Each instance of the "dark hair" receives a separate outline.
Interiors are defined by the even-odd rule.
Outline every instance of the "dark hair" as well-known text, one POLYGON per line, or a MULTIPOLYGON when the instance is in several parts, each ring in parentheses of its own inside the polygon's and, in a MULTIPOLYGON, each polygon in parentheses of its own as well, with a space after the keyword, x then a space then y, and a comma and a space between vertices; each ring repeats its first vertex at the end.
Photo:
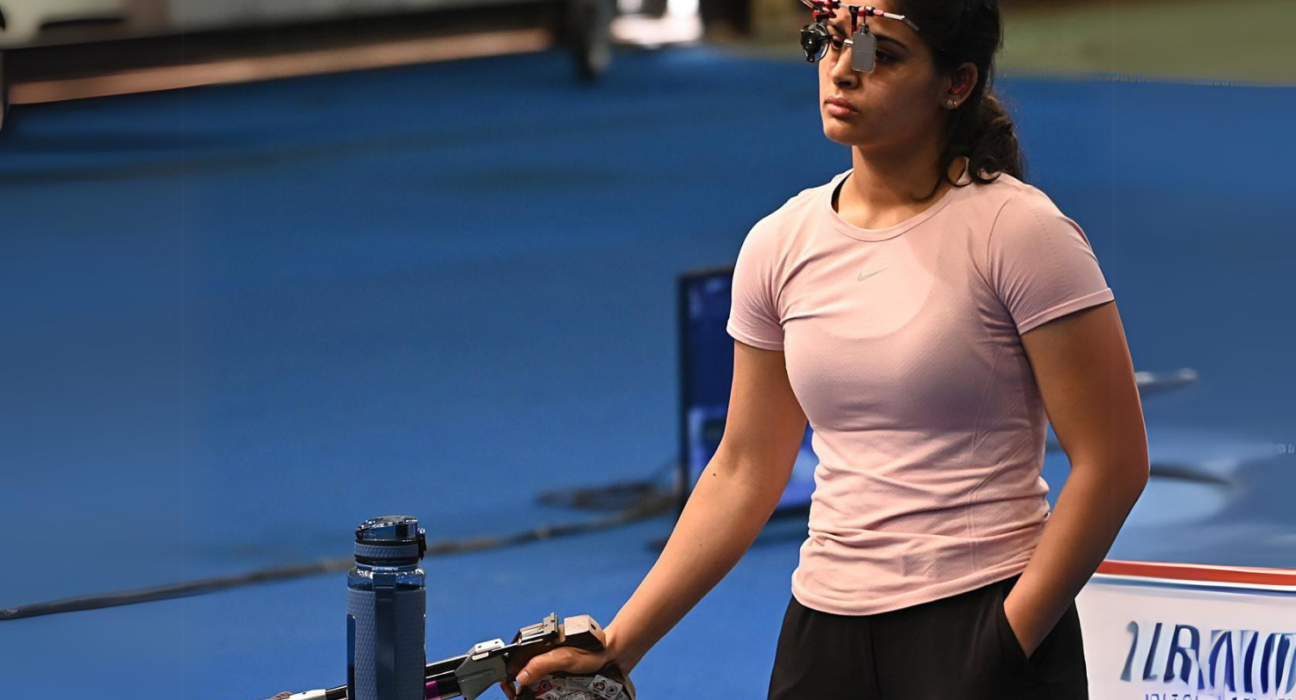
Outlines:
POLYGON ((969 158, 969 174, 974 182, 991 183, 999 176, 983 177, 982 172, 989 174, 1005 172, 1019 179, 1025 178, 1024 158, 1012 119, 999 98, 993 91, 995 56, 1003 43, 1003 26, 998 0, 897 0, 901 12, 920 28, 918 34, 932 51, 938 71, 952 73, 965 62, 976 64, 979 78, 974 89, 958 108, 951 111, 942 135, 940 160, 942 177, 948 180, 950 168, 955 160, 965 156, 969 158))

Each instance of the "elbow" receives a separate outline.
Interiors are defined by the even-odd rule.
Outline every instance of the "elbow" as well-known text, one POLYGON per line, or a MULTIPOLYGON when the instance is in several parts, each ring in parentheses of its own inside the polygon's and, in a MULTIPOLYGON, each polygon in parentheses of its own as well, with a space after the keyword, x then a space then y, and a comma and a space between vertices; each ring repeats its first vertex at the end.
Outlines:
POLYGON ((1113 482, 1124 485, 1131 493, 1134 499, 1138 498, 1146 488, 1150 478, 1150 462, 1146 458, 1134 461, 1122 463, 1115 469, 1116 473, 1112 475, 1113 482))
POLYGON ((1137 502, 1146 488, 1150 478, 1150 464, 1146 461, 1140 463, 1134 468, 1130 469, 1132 473, 1130 477, 1131 507, 1137 502))
POLYGON ((1115 467, 1111 471, 1110 477, 1116 482, 1128 485, 1130 489, 1140 493, 1144 490, 1150 478, 1150 461, 1144 454, 1140 459, 1117 462, 1115 467))
POLYGON ((1113 489, 1129 493, 1136 499, 1147 486, 1151 474, 1149 453, 1145 437, 1114 441, 1106 441, 1101 444, 1082 446, 1071 459, 1073 473, 1089 473, 1113 489))
POLYGON ((1144 457, 1139 459, 1105 460, 1098 462, 1072 462, 1072 473, 1087 475, 1096 480, 1110 493, 1118 493, 1127 495, 1131 503, 1137 501, 1147 486, 1150 476, 1150 461, 1144 457))
POLYGON ((1137 486, 1137 490, 1140 495, 1146 487, 1150 479, 1150 461, 1145 450, 1139 460, 1135 461, 1129 468, 1129 477, 1137 486))

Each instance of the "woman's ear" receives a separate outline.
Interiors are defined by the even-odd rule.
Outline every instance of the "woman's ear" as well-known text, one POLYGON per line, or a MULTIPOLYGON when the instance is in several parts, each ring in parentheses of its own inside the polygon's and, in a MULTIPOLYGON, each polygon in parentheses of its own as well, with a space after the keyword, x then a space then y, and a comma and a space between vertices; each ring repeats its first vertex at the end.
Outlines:
POLYGON ((948 88, 949 95, 955 97, 962 97, 972 92, 976 85, 979 75, 976 65, 970 62, 964 62, 955 72, 950 79, 950 84, 948 88))

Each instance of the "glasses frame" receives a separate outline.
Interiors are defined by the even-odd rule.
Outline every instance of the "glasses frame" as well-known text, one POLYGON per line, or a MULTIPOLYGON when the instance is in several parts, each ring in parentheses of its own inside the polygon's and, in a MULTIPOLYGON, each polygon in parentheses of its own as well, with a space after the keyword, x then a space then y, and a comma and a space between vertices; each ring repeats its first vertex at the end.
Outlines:
MULTIPOLYGON (((916 32, 920 32, 919 26, 906 16, 882 11, 872 6, 846 5, 852 16, 852 28, 854 32, 856 19, 861 15, 868 16, 878 16, 905 22, 909 26, 916 32)), ((805 6, 815 11, 816 19, 819 19, 821 14, 825 18, 832 15, 834 11, 842 7, 841 0, 798 0, 805 6)))
MULTIPOLYGON (((886 12, 870 6, 846 5, 851 19, 851 38, 843 40, 843 45, 852 47, 852 69, 863 72, 872 72, 875 66, 876 38, 870 31, 865 17, 881 17, 903 22, 917 33, 921 33, 919 26, 905 15, 886 12), (860 50, 855 50, 856 41, 861 42, 860 50)), ((808 62, 817 63, 825 56, 831 38, 824 21, 834 16, 836 10, 843 6, 840 0, 798 0, 803 4, 814 11, 814 23, 803 27, 801 33, 801 46, 808 62)))

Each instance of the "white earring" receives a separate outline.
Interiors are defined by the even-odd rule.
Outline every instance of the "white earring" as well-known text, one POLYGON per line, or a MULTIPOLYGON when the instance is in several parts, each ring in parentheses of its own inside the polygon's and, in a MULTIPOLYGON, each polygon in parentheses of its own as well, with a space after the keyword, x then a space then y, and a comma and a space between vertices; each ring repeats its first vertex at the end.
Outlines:
POLYGON ((953 99, 949 99, 946 104, 947 108, 952 109, 956 108, 957 104, 953 99))

